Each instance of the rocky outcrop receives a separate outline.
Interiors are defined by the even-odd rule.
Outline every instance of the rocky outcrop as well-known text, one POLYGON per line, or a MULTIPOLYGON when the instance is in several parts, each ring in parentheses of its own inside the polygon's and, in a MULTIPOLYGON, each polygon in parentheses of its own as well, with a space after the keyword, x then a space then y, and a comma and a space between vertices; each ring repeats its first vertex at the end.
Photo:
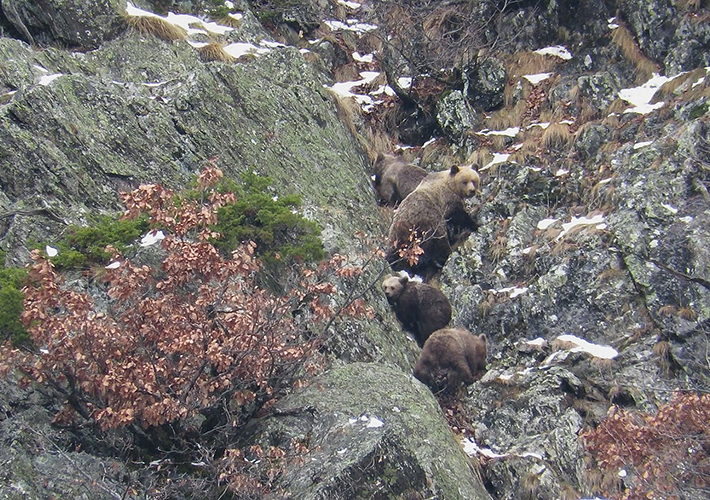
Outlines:
POLYGON ((353 363, 333 369, 316 380, 309 388, 280 401, 273 416, 252 426, 248 443, 289 447, 290 440, 296 439, 309 449, 297 463, 287 469, 277 484, 287 492, 286 498, 310 499, 401 498, 491 499, 481 482, 480 473, 456 442, 431 392, 410 375, 380 364, 353 363))

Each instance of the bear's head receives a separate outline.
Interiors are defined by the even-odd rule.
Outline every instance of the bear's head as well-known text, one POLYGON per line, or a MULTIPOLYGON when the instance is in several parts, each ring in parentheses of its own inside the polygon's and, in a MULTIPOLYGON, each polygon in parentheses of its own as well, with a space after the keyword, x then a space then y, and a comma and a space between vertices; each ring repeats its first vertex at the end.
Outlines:
POLYGON ((397 301, 397 300, 403 291, 406 285, 409 280, 409 278, 405 276, 401 277, 397 276, 390 276, 385 278, 382 284, 382 288, 384 292, 389 303, 392 304, 397 301))
POLYGON ((447 177, 447 184, 452 191, 461 198, 471 198, 477 193, 480 185, 480 179, 479 175, 472 165, 464 166, 459 166, 453 165, 449 171, 447 177))

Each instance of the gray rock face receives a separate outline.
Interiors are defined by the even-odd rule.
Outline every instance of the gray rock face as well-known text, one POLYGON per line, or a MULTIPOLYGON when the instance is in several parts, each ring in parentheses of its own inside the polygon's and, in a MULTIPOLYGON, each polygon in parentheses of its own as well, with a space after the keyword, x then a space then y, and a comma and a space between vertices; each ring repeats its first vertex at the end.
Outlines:
POLYGON ((26 42, 46 46, 66 46, 86 50, 94 49, 103 41, 114 37, 126 28, 124 16, 126 3, 119 0, 35 0, 31 1, 19 0, 4 0, 0 3, 2 13, 26 42))
POLYGON ((439 126, 444 133, 455 143, 468 151, 472 151, 476 147, 478 142, 470 132, 476 129, 480 122, 478 118, 477 113, 472 107, 461 91, 452 91, 437 102, 437 119, 439 126))
POLYGON ((669 53, 677 19, 677 12, 672 3, 667 0, 654 0, 650 1, 636 0, 625 0, 620 3, 620 7, 625 19, 627 19, 633 32, 636 36, 640 47, 648 57, 658 62, 662 62, 669 53))
POLYGON ((290 467, 279 481, 277 486, 288 492, 285 498, 311 499, 396 498, 428 498, 485 500, 490 498, 480 481, 479 473, 455 441, 431 392, 410 375, 379 364, 355 363, 333 369, 318 379, 308 388, 280 402, 275 415, 251 428, 250 442, 288 447, 292 438, 304 440, 308 450, 300 464, 290 467), (289 409, 300 409, 299 414, 290 416, 289 409))
POLYGON ((501 106, 504 98, 503 93, 507 79, 505 67, 501 61, 490 57, 484 59, 481 63, 473 67, 465 69, 463 74, 464 80, 464 87, 463 92, 467 99, 475 108, 479 108, 487 112, 491 111, 501 106))

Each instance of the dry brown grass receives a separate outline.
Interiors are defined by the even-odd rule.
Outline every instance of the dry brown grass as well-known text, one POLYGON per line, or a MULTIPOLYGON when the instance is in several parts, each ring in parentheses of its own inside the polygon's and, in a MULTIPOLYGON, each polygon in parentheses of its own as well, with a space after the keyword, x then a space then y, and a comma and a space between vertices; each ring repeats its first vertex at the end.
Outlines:
POLYGON ((605 111, 605 114, 608 115, 613 114, 611 113, 621 114, 630 107, 630 104, 626 101, 620 98, 617 98, 609 105, 605 111))
POLYGON ((569 125, 557 122, 558 123, 551 123, 545 130, 541 138, 541 145, 546 148, 559 148, 567 146, 571 142, 573 137, 570 131, 569 125))
POLYGON ((128 25, 134 30, 144 35, 151 35, 163 40, 168 41, 187 40, 187 31, 159 17, 147 16, 128 16, 127 21, 128 25))
POLYGON ((222 62, 227 63, 234 62, 236 59, 225 51, 223 44, 216 42, 212 42, 196 49, 201 59, 206 62, 222 62))
POLYGON ((478 165, 478 168, 485 166, 493 160, 493 154, 488 148, 484 147, 476 150, 468 156, 466 163, 471 164, 478 165))
POLYGON ((504 130, 510 127, 520 126, 524 118, 527 107, 526 102, 523 100, 512 106, 505 106, 493 112, 485 121, 485 126, 491 130, 504 130))
POLYGON ((227 16, 222 16, 214 20, 220 25, 229 27, 234 28, 239 28, 243 24, 242 20, 229 15, 225 15, 227 16))
POLYGON ((525 75, 544 73, 551 72, 562 60, 553 56, 543 55, 533 52, 519 52, 511 56, 507 62, 507 69, 509 76, 516 80, 525 75))
POLYGON ((654 72, 659 72, 659 68, 657 64, 646 57, 640 49, 633 35, 625 25, 621 24, 613 31, 612 42, 618 46, 623 56, 635 66, 637 81, 644 82, 650 78, 654 72))
POLYGON ((703 0, 675 0, 679 10, 683 12, 695 12, 699 10, 703 5, 703 0))
POLYGON ((705 68, 698 68, 692 71, 684 73, 666 82, 657 90, 650 103, 654 103, 667 100, 675 96, 679 95, 688 90, 697 82, 706 76, 706 72, 705 68))

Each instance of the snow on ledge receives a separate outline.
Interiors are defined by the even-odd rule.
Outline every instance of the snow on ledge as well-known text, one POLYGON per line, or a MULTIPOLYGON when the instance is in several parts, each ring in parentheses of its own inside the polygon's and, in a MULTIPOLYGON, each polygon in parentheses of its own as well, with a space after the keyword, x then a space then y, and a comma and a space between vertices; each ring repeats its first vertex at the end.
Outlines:
POLYGON ((613 347, 609 346, 593 344, 574 335, 568 334, 557 336, 557 340, 563 342, 572 344, 576 347, 570 348, 571 352, 585 352, 590 354, 595 357, 603 359, 614 359, 619 353, 613 347))

